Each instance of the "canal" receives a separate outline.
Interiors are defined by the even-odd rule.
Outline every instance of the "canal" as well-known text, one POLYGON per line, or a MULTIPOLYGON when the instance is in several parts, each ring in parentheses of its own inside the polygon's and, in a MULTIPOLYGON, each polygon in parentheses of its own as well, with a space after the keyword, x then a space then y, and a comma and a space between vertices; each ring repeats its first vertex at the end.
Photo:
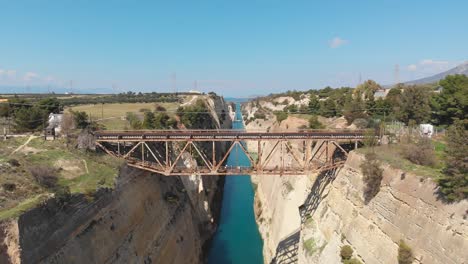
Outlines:
MULTIPOLYGON (((254 204, 254 193, 249 174, 239 176, 227 176, 225 182, 220 221, 217 231, 214 236, 210 250, 208 260, 208 264, 263 264, 263 258, 262 252, 263 244, 255 219, 253 206, 254 204)), ((250 162, 247 156, 236 146, 232 151, 227 161, 227 165, 232 166, 249 166, 250 162)), ((240 104, 236 103, 236 116, 233 125, 233 129, 244 129, 240 108, 240 104)))

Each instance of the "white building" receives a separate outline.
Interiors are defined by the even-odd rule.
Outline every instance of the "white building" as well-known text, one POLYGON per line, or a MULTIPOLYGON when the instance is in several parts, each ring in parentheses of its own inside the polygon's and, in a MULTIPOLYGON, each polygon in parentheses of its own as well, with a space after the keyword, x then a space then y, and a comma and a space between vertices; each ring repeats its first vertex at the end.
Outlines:
POLYGON ((434 132, 434 128, 433 125, 429 124, 420 124, 419 130, 420 128, 420 133, 423 137, 424 136, 431 138, 434 132))

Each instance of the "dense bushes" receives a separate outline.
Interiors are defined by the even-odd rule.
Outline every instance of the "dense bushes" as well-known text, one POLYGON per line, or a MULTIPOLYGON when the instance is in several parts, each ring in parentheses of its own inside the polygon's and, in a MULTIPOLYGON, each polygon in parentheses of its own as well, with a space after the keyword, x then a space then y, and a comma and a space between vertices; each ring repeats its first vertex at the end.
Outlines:
POLYGON ((436 162, 434 147, 430 139, 425 137, 421 137, 415 142, 409 142, 403 146, 402 153, 403 157, 416 164, 426 166, 434 166, 436 162))
POLYGON ((365 161, 360 165, 364 178, 363 177, 364 185, 364 202, 367 204, 372 198, 376 196, 380 189, 381 182, 383 178, 383 171, 375 153, 371 152, 365 154, 365 161))
POLYGON ((44 187, 49 189, 54 188, 57 186, 58 178, 57 173, 55 169, 49 166, 43 165, 36 165, 38 166, 34 166, 29 169, 32 175, 38 184, 44 187))
POLYGON ((198 99, 194 104, 184 107, 179 107, 177 110, 177 114, 179 118, 182 123, 186 128, 197 129, 201 128, 206 129, 211 129, 215 128, 215 123, 214 125, 213 119, 205 103, 202 99, 198 99))
POLYGON ((115 103, 139 103, 162 102, 179 102, 181 99, 174 94, 160 93, 151 92, 153 93, 143 93, 127 92, 125 93, 93 97, 88 96, 78 97, 74 97, 67 99, 62 99, 62 104, 67 106, 71 105, 90 104, 115 103))

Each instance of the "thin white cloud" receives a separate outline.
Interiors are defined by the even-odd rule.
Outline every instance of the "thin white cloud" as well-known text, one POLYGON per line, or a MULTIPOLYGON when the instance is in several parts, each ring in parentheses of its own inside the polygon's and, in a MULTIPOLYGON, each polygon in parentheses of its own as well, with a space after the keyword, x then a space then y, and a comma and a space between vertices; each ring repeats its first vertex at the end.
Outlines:
POLYGON ((416 64, 412 64, 407 66, 408 71, 412 71, 412 72, 417 70, 417 68, 418 68, 416 64))
POLYGON ((36 79, 40 77, 39 74, 38 74, 34 72, 28 72, 24 75, 23 80, 26 81, 30 81, 36 79))
POLYGON ((16 70, 7 70, 6 73, 7 76, 11 78, 14 78, 16 75, 16 70))
POLYGON ((17 71, 13 70, 0 69, 0 77, 5 76, 11 78, 15 77, 16 76, 16 72, 17 71))
POLYGON ((55 80, 55 78, 54 77, 49 75, 50 76, 46 76, 43 80, 46 82, 51 82, 55 80))
POLYGON ((440 61, 429 59, 425 59, 421 61, 420 60, 420 65, 445 65, 449 64, 449 61, 440 61))
POLYGON ((461 63, 458 62, 448 61, 443 60, 423 59, 417 63, 408 65, 406 68, 409 72, 417 72, 423 74, 432 74, 441 72, 447 70, 456 66, 461 63))
POLYGON ((349 41, 341 38, 340 37, 337 37, 333 38, 333 39, 329 41, 329 47, 332 48, 337 48, 346 44, 350 42, 349 41))

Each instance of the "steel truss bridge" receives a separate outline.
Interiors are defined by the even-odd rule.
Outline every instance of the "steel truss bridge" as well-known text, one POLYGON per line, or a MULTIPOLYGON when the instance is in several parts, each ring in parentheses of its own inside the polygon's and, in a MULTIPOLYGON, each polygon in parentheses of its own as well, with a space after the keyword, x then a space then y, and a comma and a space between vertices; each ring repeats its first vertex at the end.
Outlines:
POLYGON ((97 147, 112 156, 125 159, 130 166, 168 176, 183 175, 243 175, 247 174, 270 175, 297 175, 328 170, 342 166, 346 160, 349 150, 356 147, 365 138, 366 130, 307 130, 276 132, 247 132, 243 130, 156 130, 142 131, 101 131, 95 132, 95 143, 97 147), (244 153, 250 161, 250 166, 227 166, 226 162, 229 155, 236 155, 240 152, 244 153), (247 150, 247 143, 250 150, 257 150, 251 153, 247 150))

